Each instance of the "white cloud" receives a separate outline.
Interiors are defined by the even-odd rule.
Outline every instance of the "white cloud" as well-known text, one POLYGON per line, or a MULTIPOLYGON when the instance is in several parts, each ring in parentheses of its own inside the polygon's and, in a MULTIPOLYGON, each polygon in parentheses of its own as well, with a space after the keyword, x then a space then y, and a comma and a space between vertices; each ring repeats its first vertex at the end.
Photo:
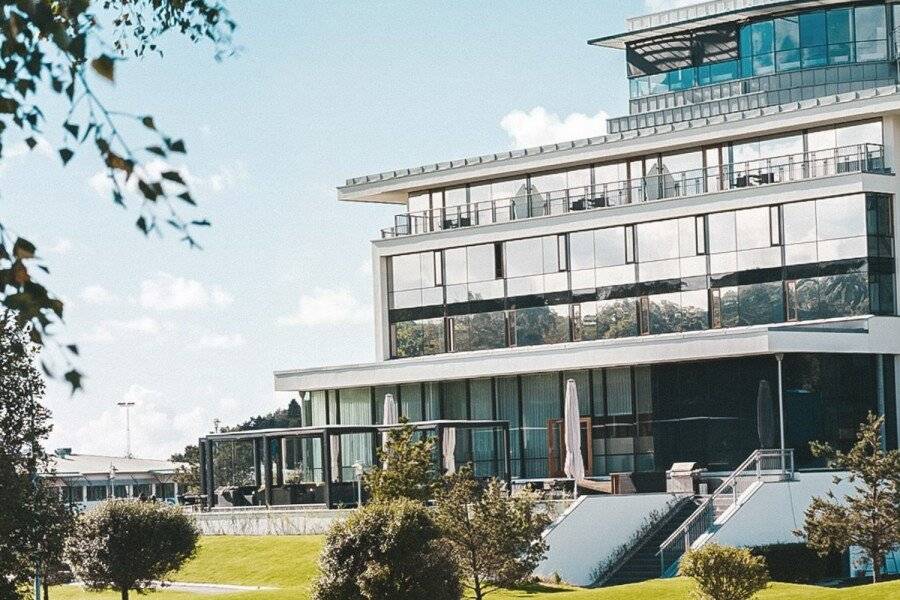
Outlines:
MULTIPOLYGON (((194 194, 213 193, 218 193, 235 188, 248 177, 246 167, 242 162, 236 161, 225 165, 221 165, 214 171, 206 175, 199 175, 192 173, 185 165, 174 165, 162 159, 154 159, 135 169, 137 175, 144 178, 158 179, 163 171, 177 171, 194 194)), ((104 198, 108 197, 112 190, 112 185, 107 170, 100 170, 89 177, 87 181, 89 187, 99 195, 104 198)), ((130 193, 137 193, 137 177, 132 177, 126 182, 123 176, 117 173, 117 178, 121 186, 130 193)))
POLYGON ((81 337, 84 341, 95 343, 110 343, 125 337, 131 338, 138 334, 148 337, 154 337, 173 332, 175 328, 174 323, 167 321, 160 321, 150 316, 145 316, 132 319, 118 320, 106 320, 96 325, 93 331, 81 337))
POLYGON ((71 239, 65 238, 60 238, 55 244, 47 248, 46 250, 48 254, 65 255, 69 253, 73 247, 73 243, 71 239))
POLYGON ((142 307, 160 311, 168 311, 206 308, 210 306, 224 306, 230 304, 233 300, 230 294, 219 286, 208 287, 204 284, 198 281, 161 272, 151 279, 147 279, 142 282, 139 297, 139 302, 142 307))
POLYGON ((645 0, 646 11, 649 13, 653 13, 702 3, 703 0, 645 0))
POLYGON ((100 285, 91 285, 84 288, 79 295, 80 299, 90 304, 101 305, 110 304, 118 301, 118 296, 114 294, 104 287, 100 285))
POLYGON ((304 294, 300 297, 297 310, 292 314, 279 319, 279 323, 287 325, 309 326, 347 324, 366 322, 370 317, 371 309, 360 302, 347 290, 337 290, 317 288, 310 294, 304 294))
POLYGON ((211 334, 203 335, 189 343, 188 347, 193 350, 212 349, 230 349, 239 347, 244 345, 245 340, 241 334, 211 334))
POLYGON ((549 113, 545 108, 538 106, 528 111, 514 110, 503 117, 500 124, 510 137, 512 147, 517 148, 533 147, 553 143, 587 138, 605 134, 608 115, 603 110, 592 116, 574 112, 561 119, 557 113, 549 113))

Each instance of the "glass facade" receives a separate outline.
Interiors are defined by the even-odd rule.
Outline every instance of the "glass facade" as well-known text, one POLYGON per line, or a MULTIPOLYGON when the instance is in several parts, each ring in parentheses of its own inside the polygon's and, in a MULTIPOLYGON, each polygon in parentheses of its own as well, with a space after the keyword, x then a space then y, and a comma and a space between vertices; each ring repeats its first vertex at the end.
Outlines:
MULTIPOLYGON (((540 372, 511 376, 346 389, 330 395, 341 398, 340 423, 363 421, 389 392, 399 399, 400 415, 416 421, 420 418, 425 389, 434 390, 435 411, 447 419, 496 419, 510 422, 513 476, 523 478, 554 477, 553 428, 559 428, 566 380, 575 379, 581 416, 586 419, 589 474, 599 476, 625 471, 663 471, 676 461, 696 462, 713 471, 730 471, 756 448, 772 446, 765 431, 777 431, 777 364, 772 355, 718 360, 558 372, 540 372), (775 423, 760 423, 760 415, 774 415, 775 423), (769 398, 760 399, 760 387, 771 389, 769 398), (354 407, 364 399, 368 405, 357 413, 354 407), (760 404, 771 401, 771 411, 760 404)), ((893 381, 893 359, 881 361, 885 371, 879 375, 877 357, 870 355, 788 354, 783 364, 786 446, 795 449, 798 468, 816 468, 826 466, 808 452, 811 440, 827 441, 844 450, 854 441, 856 426, 880 405, 893 406, 894 398, 877 399, 879 389, 890 395, 894 386, 878 386, 878 380, 893 381)), ((487 431, 457 438, 457 460, 474 463, 477 473, 495 473, 494 435, 487 431)), ((890 429, 888 439, 896 440, 896 432, 890 429)), ((325 393, 311 395, 324 401, 325 393)))
MULTIPOLYGON (((538 172, 510 181, 472 183, 468 186, 409 194, 407 214, 396 216, 396 227, 383 231, 384 235, 404 235, 658 200, 752 186, 801 180, 847 172, 882 172, 884 168, 882 125, 880 120, 869 120, 741 140, 674 152, 659 153, 551 172, 538 172)), ((496 244, 484 244, 444 255, 442 272, 440 258, 431 252, 409 255, 393 264, 398 273, 393 280, 394 308, 426 304, 435 297, 435 286, 447 285, 454 299, 490 299, 502 295, 490 281, 505 267, 496 244), (492 267, 489 254, 496 255, 492 267)), ((528 247, 529 241, 507 250, 533 255, 532 270, 528 271, 524 263, 512 263, 522 277, 554 273, 552 240, 547 240, 549 247, 528 247)))
MULTIPOLYGON (((432 354, 658 334, 868 314, 894 314, 894 271, 891 197, 879 194, 857 194, 670 219, 394 257, 389 271, 407 286, 424 263, 438 265, 431 282, 445 281, 447 285, 434 285, 430 305, 408 306, 405 289, 400 291, 402 303, 390 309, 392 357, 399 358, 432 354)), ((758 156, 765 143, 739 151, 758 156)))
MULTIPOLYGON (((888 12, 884 3, 851 7, 839 7, 827 10, 807 11, 749 23, 738 27, 736 42, 727 24, 719 32, 718 53, 702 53, 701 42, 693 41, 694 51, 679 53, 678 48, 681 37, 692 35, 683 33, 673 34, 680 40, 664 39, 641 43, 646 47, 657 49, 655 55, 634 47, 628 48, 627 57, 629 66, 631 98, 635 98, 677 91, 744 78, 827 66, 884 61, 888 60, 888 12)), ((682 42, 681 47, 689 47, 682 42)))

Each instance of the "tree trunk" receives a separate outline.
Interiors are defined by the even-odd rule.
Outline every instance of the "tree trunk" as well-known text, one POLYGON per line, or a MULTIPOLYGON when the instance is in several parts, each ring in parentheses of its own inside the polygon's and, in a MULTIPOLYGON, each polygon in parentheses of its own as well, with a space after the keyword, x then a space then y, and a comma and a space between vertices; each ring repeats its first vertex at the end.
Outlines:
POLYGON ((49 600, 49 585, 46 580, 46 576, 43 580, 42 584, 43 590, 43 596, 44 600, 49 600))
POLYGON ((871 557, 873 569, 873 583, 878 583, 881 579, 881 567, 882 559, 881 554, 876 552, 870 555, 871 557))
POLYGON ((121 590, 121 600, 129 600, 129 591, 126 587, 121 590))

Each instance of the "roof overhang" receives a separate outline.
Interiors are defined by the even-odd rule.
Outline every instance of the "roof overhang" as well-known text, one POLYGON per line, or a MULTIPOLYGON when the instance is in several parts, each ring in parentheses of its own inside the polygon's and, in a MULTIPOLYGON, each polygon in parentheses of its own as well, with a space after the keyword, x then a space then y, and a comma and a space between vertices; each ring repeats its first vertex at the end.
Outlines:
POLYGON ((799 11, 837 4, 847 4, 847 0, 714 0, 693 5, 650 14, 628 19, 628 32, 591 39, 587 44, 617 49, 625 49, 626 44, 654 38, 689 30, 709 27, 725 23, 743 21, 779 13, 799 11))
POLYGON ((275 372, 275 390, 288 392, 351 387, 372 386, 510 375, 540 371, 557 371, 706 360, 729 357, 797 353, 897 354, 900 335, 900 317, 861 316, 827 320, 657 335, 653 336, 492 350, 401 359, 363 364, 275 372))

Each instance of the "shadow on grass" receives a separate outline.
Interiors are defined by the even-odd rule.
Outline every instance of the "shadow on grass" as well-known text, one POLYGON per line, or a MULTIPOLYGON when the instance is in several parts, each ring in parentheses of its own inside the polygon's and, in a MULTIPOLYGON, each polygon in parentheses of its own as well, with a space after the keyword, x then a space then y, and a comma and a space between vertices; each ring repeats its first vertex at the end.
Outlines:
POLYGON ((540 583, 532 583, 508 588, 504 588, 504 591, 518 592, 522 592, 526 594, 547 594, 569 592, 573 590, 540 583))

